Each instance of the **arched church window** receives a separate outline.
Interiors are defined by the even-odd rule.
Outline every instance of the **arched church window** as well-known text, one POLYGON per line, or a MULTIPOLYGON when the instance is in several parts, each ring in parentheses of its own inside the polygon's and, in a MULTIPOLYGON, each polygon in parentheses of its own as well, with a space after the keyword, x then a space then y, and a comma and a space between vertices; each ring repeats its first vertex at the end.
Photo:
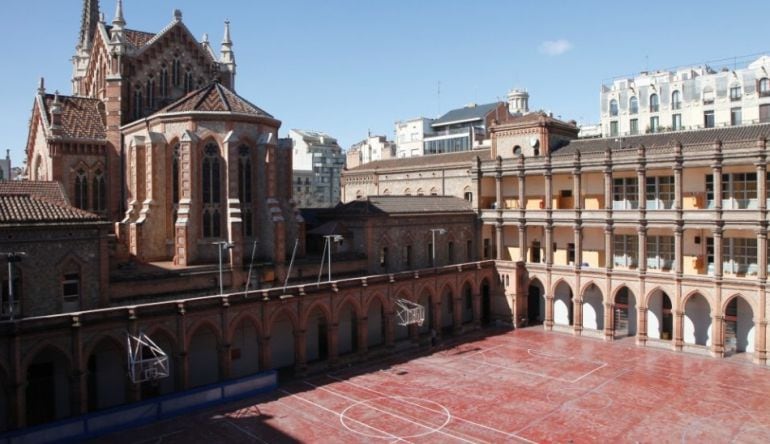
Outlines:
POLYGON ((165 65, 161 69, 159 79, 159 94, 161 98, 166 98, 168 95, 168 71, 165 65))
POLYGON ((205 145, 202 167, 203 233, 204 237, 221 237, 221 214, 220 210, 221 198, 221 185, 220 183, 221 169, 218 146, 213 142, 205 145))
POLYGON ((133 115, 134 119, 138 119, 142 117, 143 113, 143 96, 141 88, 138 84, 134 92, 133 106, 134 110, 133 115))
POLYGON ((84 169, 81 168, 76 171, 75 180, 74 195, 75 207, 82 209, 87 209, 88 201, 88 186, 86 173, 84 169))
POLYGON ((184 89, 185 93, 190 93, 193 89, 193 76, 192 72, 188 70, 185 74, 184 81, 184 89))
POLYGON ((180 198, 180 144, 175 144, 172 154, 172 203, 172 216, 173 222, 175 225, 178 215, 179 204, 180 198))
POLYGON ((106 210, 106 183, 103 171, 98 169, 94 172, 92 191, 93 194, 92 199, 93 210, 98 212, 106 210))
POLYGON ((147 99, 147 106, 154 110, 155 102, 155 81, 153 77, 150 77, 146 83, 146 90, 145 94, 147 99))
POLYGON ((179 59, 177 58, 176 57, 172 63, 172 82, 175 87, 179 86, 181 82, 181 64, 179 59))
POLYGON ((251 153, 248 146, 243 145, 239 147, 238 171, 239 187, 239 198, 241 205, 243 236, 248 237, 253 236, 253 215, 251 203, 252 203, 252 176, 251 153))

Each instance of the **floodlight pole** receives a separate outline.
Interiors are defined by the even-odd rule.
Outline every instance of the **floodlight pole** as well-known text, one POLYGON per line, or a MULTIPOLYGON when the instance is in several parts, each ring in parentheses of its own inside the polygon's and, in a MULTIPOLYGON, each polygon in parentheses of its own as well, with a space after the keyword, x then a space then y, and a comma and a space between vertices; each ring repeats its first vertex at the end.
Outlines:
POLYGON ((9 299, 8 303, 9 315, 10 320, 13 320, 14 316, 14 305, 13 282, 13 263, 20 262, 22 258, 22 256, 26 256, 26 252, 4 252, 0 254, 1 255, 5 255, 7 259, 8 265, 8 289, 9 299))
POLYGON ((225 241, 219 241, 213 243, 218 246, 219 271, 219 292, 220 296, 223 295, 223 271, 222 254, 223 250, 230 249, 234 246, 232 243, 225 241))
MULTIPOLYGON (((328 273, 328 281, 331 282, 331 258, 332 242, 339 242, 343 240, 343 236, 339 235, 325 235, 325 248, 326 250, 328 246, 328 269, 327 267, 328 273)), ((322 266, 323 264, 323 256, 322 258, 322 266)))
POLYGON ((446 233, 446 229, 442 228, 432 228, 430 229, 432 236, 432 264, 431 264, 434 268, 436 265, 436 256, 435 252, 436 246, 435 236, 437 232, 442 235, 446 233))

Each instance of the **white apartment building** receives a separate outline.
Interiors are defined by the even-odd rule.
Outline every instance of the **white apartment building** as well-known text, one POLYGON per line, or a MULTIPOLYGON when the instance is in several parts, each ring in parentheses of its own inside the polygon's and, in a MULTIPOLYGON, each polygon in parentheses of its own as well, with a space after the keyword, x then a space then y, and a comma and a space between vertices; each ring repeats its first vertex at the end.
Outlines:
POLYGON ((388 139, 384 136, 375 136, 369 135, 367 138, 351 146, 347 153, 347 167, 351 168, 374 161, 390 159, 396 157, 396 144, 388 139))
POLYGON ((6 150, 6 159, 0 159, 0 180, 14 180, 13 173, 11 166, 10 150, 6 150))
POLYGON ((423 147, 424 138, 435 134, 431 126, 435 119, 422 117, 412 119, 403 121, 397 121, 395 124, 396 146, 396 156, 399 158, 420 156, 424 154, 423 147))
POLYGON ((770 57, 762 56, 742 68, 727 67, 716 70, 708 66, 687 67, 670 71, 643 72, 637 77, 616 79, 609 85, 602 85, 600 97, 601 103, 601 120, 602 132, 605 137, 611 137, 740 125, 770 122, 770 57))
POLYGON ((340 202, 340 174, 345 165, 345 157, 340 146, 335 138, 321 132, 291 129, 288 136, 292 143, 294 198, 300 207, 313 208, 333 207, 340 202), (301 181, 301 184, 297 184, 297 180, 301 181))

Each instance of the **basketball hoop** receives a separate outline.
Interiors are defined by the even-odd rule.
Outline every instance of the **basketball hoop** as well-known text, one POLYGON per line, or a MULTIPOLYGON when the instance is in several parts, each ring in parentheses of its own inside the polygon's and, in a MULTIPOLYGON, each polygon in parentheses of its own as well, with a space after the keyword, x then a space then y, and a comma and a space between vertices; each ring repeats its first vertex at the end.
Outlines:
POLYGON ((423 325, 425 316, 425 308, 421 305, 406 299, 397 299, 395 302, 398 309, 397 312, 398 324, 404 326, 412 324, 417 324, 421 327, 423 325))
POLYGON ((168 358, 165 352, 159 347, 147 336, 141 332, 137 337, 127 333, 128 363, 128 370, 130 379, 135 383, 161 379, 169 376, 168 358))

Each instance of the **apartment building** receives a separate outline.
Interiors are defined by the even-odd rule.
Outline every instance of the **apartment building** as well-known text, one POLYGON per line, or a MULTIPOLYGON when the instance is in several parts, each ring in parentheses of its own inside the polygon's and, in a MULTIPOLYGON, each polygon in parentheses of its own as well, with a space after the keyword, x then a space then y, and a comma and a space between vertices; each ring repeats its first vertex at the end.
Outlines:
POLYGON ((433 132, 431 125, 435 120, 423 117, 402 121, 395 122, 396 154, 398 158, 422 156, 424 153, 424 139, 431 136, 433 132))
POLYGON ((322 132, 293 129, 287 134, 292 146, 294 178, 292 182, 296 188, 294 198, 302 206, 308 208, 334 207, 340 200, 340 175, 345 163, 345 156, 335 137, 322 132))
POLYGON ((570 140, 563 137, 553 144, 553 128, 546 126, 544 132, 513 122, 493 127, 491 158, 473 167, 472 175, 481 197, 475 202, 483 223, 481 242, 493 245, 498 269, 517 326, 542 323, 546 329, 609 339, 633 336, 637 344, 722 356, 747 352, 756 363, 766 364, 769 314, 766 292, 769 248, 767 243, 769 194, 767 138, 770 134, 770 123, 624 137, 570 140), (542 146, 540 152, 521 150, 527 144, 542 146))
POLYGON ((385 160, 395 158, 396 154, 396 144, 388 140, 385 136, 369 135, 367 138, 351 146, 346 155, 346 164, 347 168, 354 168, 360 165, 380 160, 385 160))
POLYGON ((615 79, 611 84, 602 85, 600 94, 602 134, 606 137, 614 137, 654 133, 665 131, 679 131, 770 122, 770 57, 762 56, 740 68, 734 65, 716 70, 709 66, 700 66, 640 73, 637 77, 615 79))

